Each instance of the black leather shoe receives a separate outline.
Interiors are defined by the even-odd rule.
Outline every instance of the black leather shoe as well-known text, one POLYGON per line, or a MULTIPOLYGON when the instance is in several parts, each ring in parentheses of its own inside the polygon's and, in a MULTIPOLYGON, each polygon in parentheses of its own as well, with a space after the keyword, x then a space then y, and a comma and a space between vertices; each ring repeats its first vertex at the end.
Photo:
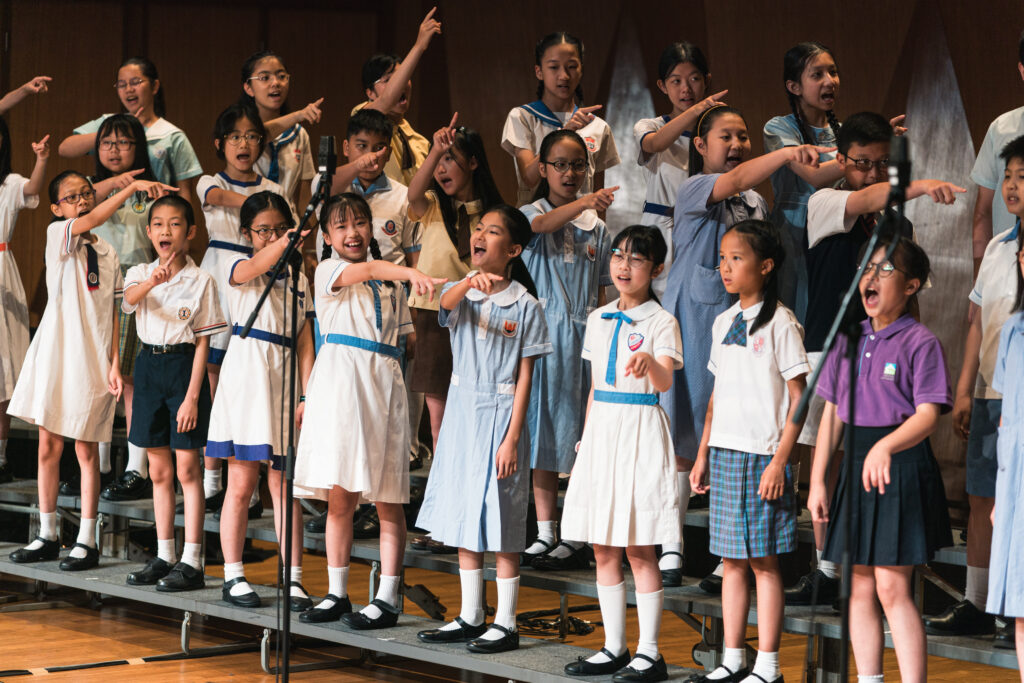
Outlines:
POLYGON ((356 539, 366 539, 379 538, 381 529, 379 517, 375 506, 371 506, 354 522, 353 529, 353 537, 356 539))
POLYGON ((635 658, 644 660, 649 662, 653 665, 643 670, 635 669, 627 665, 619 671, 613 675, 612 680, 617 683, 634 682, 652 682, 663 681, 668 678, 667 670, 667 666, 664 659, 660 654, 656 661, 645 655, 637 653, 635 658))
POLYGON ((1015 622, 1011 621, 1008 625, 1002 628, 998 629, 994 641, 994 647, 999 649, 1016 650, 1015 631, 1015 622))
POLYGON ((124 472, 120 478, 103 489, 100 495, 105 500, 115 502, 131 501, 152 497, 152 485, 150 480, 141 476, 138 472, 131 470, 124 472))
POLYGON ((26 548, 19 548, 10 553, 9 558, 12 562, 19 563, 31 563, 43 561, 52 561, 59 558, 60 544, 57 540, 47 540, 40 537, 33 540, 41 541, 43 545, 37 549, 29 550, 26 548))
POLYGON ((226 490, 223 488, 212 496, 205 498, 205 510, 208 512, 214 512, 219 510, 222 506, 226 490))
POLYGON ((560 571, 586 569, 590 567, 589 554, 589 548, 585 545, 578 549, 561 540, 555 549, 562 547, 569 549, 569 555, 562 558, 553 557, 554 549, 548 553, 537 557, 533 560, 532 567, 537 570, 548 571, 560 571))
POLYGON ((700 581, 698 585, 701 590, 709 594, 716 595, 720 595, 722 590, 722 577, 714 574, 709 574, 700 581))
MULTIPOLYGON (((678 568, 668 569, 660 569, 662 579, 663 587, 678 587, 682 585, 683 572, 682 565, 678 568)), ((661 557, 668 555, 675 555, 679 557, 681 565, 685 562, 682 554, 675 551, 667 551, 662 553, 661 557)))
POLYGON ((315 516, 304 523, 304 530, 309 533, 320 534, 324 534, 326 529, 327 511, 315 516))
POLYGON ((537 537, 532 542, 528 544, 527 548, 531 547, 535 544, 540 543, 545 547, 539 553, 531 553, 524 550, 520 555, 520 567, 527 567, 532 566, 533 560, 551 551, 556 544, 537 537))
POLYGON ((395 626, 400 614, 400 610, 382 600, 374 599, 370 604, 375 606, 381 611, 381 615, 375 619, 371 619, 361 612, 351 612, 342 615, 341 621, 354 630, 369 630, 387 628, 395 626))
POLYGON ((427 545, 427 549, 433 554, 451 554, 456 553, 458 549, 454 547, 446 545, 442 542, 430 539, 427 545))
POLYGON ((95 547, 91 547, 81 543, 76 543, 72 546, 72 550, 79 547, 85 549, 86 555, 80 558, 78 557, 67 556, 60 561, 59 568, 64 571, 81 571, 93 568, 99 565, 99 550, 95 547))
POLYGON ((429 544, 432 539, 428 534, 419 536, 415 536, 409 539, 409 543, 410 547, 416 550, 429 550, 429 544))
POLYGON ((236 606, 247 608, 256 608, 261 606, 261 599, 255 591, 236 596, 231 595, 230 588, 237 584, 247 580, 243 577, 238 577, 224 583, 222 587, 222 599, 227 602, 236 606))
POLYGON ((312 608, 314 604, 308 593, 301 583, 293 580, 290 584, 291 587, 300 589, 305 595, 305 597, 289 595, 289 604, 291 612, 303 612, 312 608))
POLYGON ((169 574, 174 566, 158 557, 155 557, 148 561, 142 570, 130 573, 127 577, 126 584, 131 585, 141 586, 148 585, 154 585, 169 574))
POLYGON ((840 580, 836 578, 830 578, 817 568, 806 575, 801 577, 795 585, 784 590, 785 604, 791 606, 824 605, 831 604, 839 595, 840 580), (817 591, 816 602, 814 592, 815 584, 817 584, 817 591))
POLYGON ((501 631, 504 635, 500 638, 493 640, 486 640, 480 637, 470 641, 466 644, 468 650, 475 653, 490 654, 515 650, 519 648, 519 633, 505 628, 497 624, 492 624, 488 626, 488 630, 493 628, 501 631))
POLYGON ((967 599, 953 605, 940 615, 924 617, 925 633, 932 635, 978 635, 992 633, 995 627, 994 617, 981 611, 967 599))
POLYGON ((769 681, 760 675, 752 672, 749 675, 750 678, 755 678, 764 683, 784 683, 784 676, 781 674, 776 678, 769 681))
POLYGON ((460 628, 444 630, 442 629, 433 629, 421 631, 416 635, 422 642, 437 643, 466 642, 479 637, 488 629, 487 624, 484 622, 476 626, 471 625, 467 623, 459 617, 455 617, 455 621, 460 628))
POLYGON ((183 562, 178 562, 165 577, 159 580, 156 585, 156 590, 160 592, 175 592, 193 590, 205 588, 205 583, 203 571, 183 562))
POLYGON ((349 597, 340 598, 332 594, 328 594, 323 600, 332 600, 334 604, 328 608, 310 608, 303 612, 299 616, 299 620, 305 623, 323 623, 336 621, 340 619, 342 615, 352 612, 352 607, 349 597))
POLYGON ((0 468, 0 484, 7 483, 13 481, 13 474, 10 467, 9 463, 4 463, 0 468))
MULTIPOLYGON (((714 670, 723 669, 730 674, 727 677, 715 679, 713 683, 738 683, 746 678, 750 675, 749 668, 743 668, 733 673, 728 667, 720 666, 714 670)), ((683 683, 711 683, 711 679, 708 678, 707 674, 695 674, 686 679, 683 683)))
POLYGON ((76 474, 68 481, 60 481, 59 487, 58 491, 59 495, 70 496, 80 496, 80 475, 76 474))
POLYGON ((609 661, 602 663, 589 663, 585 657, 578 657, 577 661, 565 665, 564 671, 567 675, 574 676, 608 675, 613 674, 626 666, 631 660, 628 649, 618 656, 614 656, 611 652, 604 648, 599 651, 605 654, 609 661))

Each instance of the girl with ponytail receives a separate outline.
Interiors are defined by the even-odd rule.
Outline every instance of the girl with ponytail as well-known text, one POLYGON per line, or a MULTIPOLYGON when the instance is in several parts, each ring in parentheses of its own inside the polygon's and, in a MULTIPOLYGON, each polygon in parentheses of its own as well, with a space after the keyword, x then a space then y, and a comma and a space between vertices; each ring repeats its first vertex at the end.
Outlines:
POLYGON ((713 325, 709 369, 714 374, 714 389, 709 401, 697 459, 689 476, 692 489, 700 494, 710 491, 710 552, 723 558, 722 608, 725 627, 725 647, 722 665, 707 680, 744 680, 748 674, 744 638, 749 603, 748 570, 755 573, 758 616, 758 656, 749 674, 767 682, 780 681, 778 649, 783 617, 784 599, 778 555, 796 549, 796 504, 790 460, 801 426, 790 421, 806 385, 805 378, 810 368, 803 346, 803 331, 792 312, 779 302, 779 270, 786 258, 777 229, 766 221, 749 219, 736 224, 721 239, 719 274, 726 290, 740 299, 716 319, 713 325), (735 409, 715 411, 715 402, 735 409))
POLYGON ((307 383, 303 430, 298 443, 295 477, 296 494, 328 501, 325 539, 328 563, 329 592, 323 601, 299 615, 302 622, 317 623, 342 619, 350 628, 366 630, 394 626, 399 615, 398 596, 406 530, 403 504, 409 502, 408 456, 410 440, 407 394, 400 365, 399 336, 411 334, 412 324, 404 290, 392 283, 408 281, 413 294, 434 300, 436 286, 447 281, 442 278, 431 278, 414 269, 383 261, 373 233, 371 210, 365 200, 352 192, 330 197, 318 216, 324 240, 324 255, 314 274, 314 301, 322 345, 307 383), (361 496, 376 504, 381 523, 382 574, 376 598, 360 612, 353 613, 347 590, 354 512, 361 496))

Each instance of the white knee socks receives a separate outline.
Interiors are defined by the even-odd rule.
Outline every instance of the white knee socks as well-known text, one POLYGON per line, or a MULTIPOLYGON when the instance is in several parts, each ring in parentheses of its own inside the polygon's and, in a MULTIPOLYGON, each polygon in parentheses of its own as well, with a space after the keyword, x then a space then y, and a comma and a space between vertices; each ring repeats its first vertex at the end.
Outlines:
MULTIPOLYGON (((601 614, 605 635, 604 649, 617 656, 622 654, 626 649, 625 619, 626 615, 626 595, 625 582, 612 586, 603 586, 597 583, 597 588, 601 614)), ((598 652, 586 660, 594 664, 602 664, 611 660, 602 652, 598 652)))
MULTIPOLYGON (((656 661, 658 657, 658 639, 663 609, 663 590, 650 593, 636 593, 637 616, 639 629, 638 643, 635 655, 644 655, 656 661)), ((651 662, 635 657, 628 666, 640 671, 644 670, 652 666, 651 662)))

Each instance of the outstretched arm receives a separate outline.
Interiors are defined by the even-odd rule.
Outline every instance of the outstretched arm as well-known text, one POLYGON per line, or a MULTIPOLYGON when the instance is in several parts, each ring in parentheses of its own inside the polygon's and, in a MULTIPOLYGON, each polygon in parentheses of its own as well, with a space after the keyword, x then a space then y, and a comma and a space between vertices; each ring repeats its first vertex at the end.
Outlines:
POLYGON ((48 85, 53 79, 48 76, 37 76, 21 86, 10 92, 0 99, 0 115, 4 115, 31 94, 42 94, 48 92, 48 85))
POLYGON ((427 14, 420 26, 416 41, 404 59, 398 66, 386 85, 380 96, 369 103, 366 108, 378 110, 386 115, 396 105, 401 97, 406 85, 411 79, 420 59, 427 48, 434 35, 441 35, 441 23, 432 17, 438 8, 434 7, 427 14))
POLYGON ((135 180, 131 184, 97 205, 89 212, 75 219, 71 227, 71 233, 76 236, 89 231, 101 225, 115 213, 135 191, 145 191, 150 198, 155 199, 170 193, 176 193, 178 188, 157 182, 141 180, 135 180))
POLYGON ((717 179, 708 203, 716 203, 741 192, 751 189, 767 179, 778 169, 787 164, 792 168, 799 166, 807 166, 818 167, 820 154, 834 151, 834 148, 827 148, 814 145, 801 145, 781 148, 742 163, 730 171, 724 173, 717 179))
POLYGON ((38 195, 42 191, 44 184, 46 167, 50 151, 48 141, 50 136, 46 135, 43 139, 36 143, 32 143, 32 149, 36 157, 36 160, 28 182, 23 189, 23 195, 26 197, 38 195))

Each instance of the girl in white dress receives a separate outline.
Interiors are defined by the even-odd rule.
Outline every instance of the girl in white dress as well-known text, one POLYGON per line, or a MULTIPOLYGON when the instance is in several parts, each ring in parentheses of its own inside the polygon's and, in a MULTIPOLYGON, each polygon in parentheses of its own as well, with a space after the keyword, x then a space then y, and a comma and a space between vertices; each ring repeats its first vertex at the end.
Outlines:
POLYGON ((11 172, 11 146, 6 122, 0 117, 0 299, 4 303, 0 308, 0 483, 11 479, 6 464, 6 448, 10 427, 10 419, 7 408, 29 345, 29 319, 27 299, 10 244, 20 209, 35 208, 39 205, 38 195, 43 186, 49 150, 48 135, 31 146, 36 158, 30 179, 11 172))
MULTIPOLYGON (((246 338, 238 336, 267 284, 270 272, 287 247, 285 235, 296 227, 286 199, 272 192, 261 192, 247 199, 240 209, 240 229, 255 251, 251 259, 240 255, 228 266, 229 323, 233 337, 220 375, 226 390, 215 395, 211 412, 206 457, 228 458, 230 475, 222 509, 220 528, 225 580, 222 592, 223 600, 240 607, 259 607, 260 599, 245 580, 242 554, 246 531, 249 502, 257 486, 262 462, 270 462, 269 487, 273 503, 275 527, 279 540, 283 535, 282 476, 290 416, 282 416, 282 406, 288 406, 286 347, 294 347, 298 357, 298 388, 304 393, 313 362, 312 324, 306 319, 313 316, 306 275, 299 273, 297 310, 291 310, 291 280, 286 268, 279 276, 246 338), (291 339, 292 315, 299 316, 297 338, 291 339)), ((296 499, 292 517, 292 557, 282 559, 290 565, 290 608, 296 612, 313 606, 301 583, 302 538, 303 534, 301 507, 296 499)), ((300 396, 296 396, 296 422, 300 425, 303 408, 300 396)))
POLYGON ((619 299, 590 313, 584 339, 583 357, 591 362, 592 385, 587 418, 563 507, 563 537, 592 544, 597 565, 597 589, 605 631, 605 647, 592 657, 567 664, 565 671, 571 675, 617 674, 615 680, 660 681, 668 676, 657 643, 663 604, 662 582, 654 545, 680 542, 681 534, 675 460, 667 415, 658 404, 659 394, 671 388, 673 372, 682 366, 682 345, 678 322, 654 298, 651 283, 663 267, 667 246, 658 228, 634 225, 620 232, 613 243, 610 271, 619 299), (639 642, 632 661, 625 642, 626 593, 622 565, 624 547, 635 581, 639 642))
POLYGON ((324 237, 324 258, 315 271, 315 300, 322 346, 310 377, 304 418, 306 426, 298 445, 295 479, 297 490, 329 502, 326 529, 329 593, 318 606, 299 615, 303 622, 343 621, 354 629, 370 629, 394 626, 400 611, 397 607, 406 532, 403 504, 409 502, 409 457, 410 428, 406 392, 400 364, 399 338, 413 331, 404 289, 392 283, 408 280, 416 294, 432 296, 435 285, 447 282, 383 260, 373 234, 371 209, 365 200, 352 192, 333 196, 321 209, 320 222, 324 237), (381 576, 376 598, 359 613, 353 613, 347 594, 347 580, 353 534, 353 514, 361 496, 375 503, 381 524, 381 576))

